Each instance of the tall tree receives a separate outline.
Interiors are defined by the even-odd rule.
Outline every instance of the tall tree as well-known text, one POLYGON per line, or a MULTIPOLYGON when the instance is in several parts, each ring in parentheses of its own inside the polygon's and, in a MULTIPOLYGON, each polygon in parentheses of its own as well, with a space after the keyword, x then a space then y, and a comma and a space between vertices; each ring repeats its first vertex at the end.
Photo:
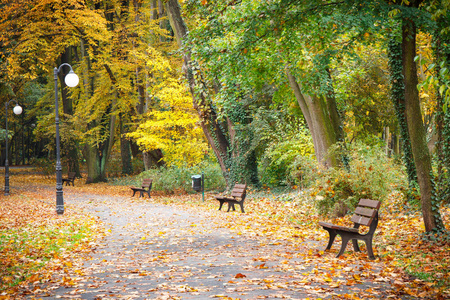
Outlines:
POLYGON ((436 26, 432 33, 433 36, 432 43, 434 58, 429 67, 432 71, 422 86, 426 90, 434 89, 437 98, 436 129, 438 140, 436 144, 437 164, 437 195, 438 199, 443 199, 443 202, 450 203, 450 178, 449 174, 450 166, 450 111, 448 108, 450 101, 450 7, 450 3, 444 1, 434 0, 426 3, 425 7, 432 15, 432 19, 436 21, 436 26))
POLYGON ((238 144, 239 140, 233 140, 235 131, 233 127, 234 125, 230 119, 220 120, 217 112, 215 108, 208 97, 211 87, 207 85, 203 72, 197 61, 192 60, 192 54, 185 43, 188 31, 184 20, 182 16, 180 6, 177 0, 170 0, 166 2, 166 6, 172 28, 179 45, 184 48, 184 63, 183 67, 193 99, 193 105, 200 117, 200 124, 207 139, 209 144, 213 150, 221 168, 222 172, 230 188, 236 181, 247 181, 254 184, 258 184, 257 178, 254 174, 257 168, 250 169, 244 167, 248 164, 256 166, 255 156, 250 153, 239 153, 238 144), (238 166, 232 164, 237 162, 236 156, 240 156, 245 161, 238 166), (237 167, 241 170, 248 170, 251 172, 238 172, 237 167))
MULTIPOLYGON (((405 106, 409 135, 411 139, 411 146, 414 158, 421 195, 422 213, 426 231, 428 232, 438 228, 443 228, 442 221, 438 210, 432 208, 437 205, 437 199, 433 199, 434 187, 431 160, 431 156, 427 145, 425 128, 422 121, 422 115, 420 105, 420 100, 417 86, 418 82, 417 71, 415 60, 416 52, 416 33, 417 27, 412 19, 404 18, 402 28, 402 50, 403 72, 405 80, 405 106)), ((411 1, 411 5, 417 8, 422 1, 411 1)))
POLYGON ((403 65, 401 41, 398 41, 397 37, 392 37, 388 43, 388 50, 391 85, 391 101, 393 102, 398 121, 403 151, 403 160, 407 170, 407 173, 410 190, 412 190, 417 185, 417 175, 413 158, 407 124, 407 119, 405 107, 405 88, 403 72, 403 65))

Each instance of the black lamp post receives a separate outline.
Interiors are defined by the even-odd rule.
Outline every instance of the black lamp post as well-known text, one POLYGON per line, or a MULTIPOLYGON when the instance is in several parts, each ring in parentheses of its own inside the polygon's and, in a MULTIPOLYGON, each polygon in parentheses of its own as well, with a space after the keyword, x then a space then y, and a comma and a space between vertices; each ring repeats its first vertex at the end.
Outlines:
POLYGON ((59 124, 58 101, 58 74, 63 66, 68 66, 70 69, 69 73, 66 75, 64 80, 67 86, 74 87, 78 84, 79 80, 78 76, 74 73, 72 67, 67 63, 62 63, 58 68, 54 68, 55 95, 55 114, 56 136, 56 210, 57 214, 64 214, 63 186, 62 188, 62 168, 60 158, 60 143, 59 124))
POLYGON ((5 127, 6 131, 5 136, 6 156, 5 163, 5 189, 4 194, 5 196, 9 195, 9 172, 8 151, 8 122, 7 118, 8 114, 8 107, 11 102, 15 102, 16 104, 14 108, 13 107, 13 112, 17 115, 21 114, 23 110, 21 106, 18 105, 17 101, 13 100, 12 100, 5 102, 5 113, 6 111, 5 118, 6 122, 5 127))

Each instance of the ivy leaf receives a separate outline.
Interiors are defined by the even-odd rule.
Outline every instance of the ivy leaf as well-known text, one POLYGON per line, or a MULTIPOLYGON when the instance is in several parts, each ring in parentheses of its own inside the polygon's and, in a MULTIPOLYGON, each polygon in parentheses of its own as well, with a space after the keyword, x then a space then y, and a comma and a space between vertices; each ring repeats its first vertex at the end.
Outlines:
POLYGON ((447 87, 445 85, 441 85, 439 89, 439 93, 442 95, 443 95, 445 90, 447 87))

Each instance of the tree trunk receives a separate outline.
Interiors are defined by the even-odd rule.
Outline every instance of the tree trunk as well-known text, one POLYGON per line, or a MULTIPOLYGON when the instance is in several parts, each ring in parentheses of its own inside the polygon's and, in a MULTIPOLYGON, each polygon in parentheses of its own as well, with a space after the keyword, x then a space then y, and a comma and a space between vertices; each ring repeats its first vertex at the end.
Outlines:
POLYGON ((385 128, 384 126, 384 130, 383 134, 385 143, 385 155, 388 157, 390 157, 390 131, 388 126, 386 126, 385 128))
POLYGON ((316 158, 318 162, 326 167, 337 167, 339 162, 336 156, 328 153, 330 147, 340 140, 337 138, 344 135, 338 132, 342 129, 335 102, 333 97, 327 101, 327 97, 320 97, 305 95, 301 92, 301 88, 296 79, 287 68, 286 73, 288 77, 290 85, 298 102, 307 123, 309 129, 312 136, 316 158))
POLYGON ((109 158, 112 148, 114 141, 114 132, 116 116, 105 117, 109 114, 109 110, 105 114, 104 121, 108 118, 109 133, 108 137, 103 142, 95 144, 87 144, 85 147, 85 155, 87 163, 88 169, 88 175, 86 183, 106 182, 107 180, 106 171, 108 166, 109 158))
POLYGON ((164 166, 165 164, 163 160, 163 154, 161 150, 159 149, 154 149, 156 150, 148 151, 144 151, 143 154, 144 167, 146 171, 147 170, 164 166))
MULTIPOLYGON (((226 159, 228 158, 230 146, 225 133, 223 132, 214 109, 207 102, 205 96, 202 92, 197 98, 195 95, 196 78, 194 73, 199 73, 199 70, 195 70, 192 66, 191 57, 190 53, 184 53, 184 63, 183 68, 186 75, 193 99, 193 106, 197 111, 200 118, 200 124, 209 144, 213 150, 220 166, 223 174, 229 186, 230 186, 228 172, 228 168, 226 164, 226 159)), ((181 15, 179 4, 177 0, 169 0, 166 4, 166 9, 168 13, 170 22, 179 46, 182 47, 182 43, 187 31, 187 29, 181 15)))
MULTIPOLYGON (((81 178, 80 168, 79 164, 78 147, 78 142, 72 139, 69 139, 68 142, 62 143, 62 152, 67 160, 68 166, 68 172, 75 172, 77 177, 81 178)), ((62 68, 61 72, 58 74, 60 83, 63 88, 61 90, 61 97, 63 110, 63 114, 61 118, 62 123, 66 120, 65 116, 69 115, 74 116, 72 99, 68 97, 67 92, 65 85, 64 79, 68 72, 65 68, 62 68)), ((65 52, 61 55, 61 59, 60 63, 68 63, 72 66, 72 57, 71 48, 66 48, 65 52)), ((63 126, 68 127, 67 124, 63 126)))
POLYGON ((405 105, 408 131, 410 138, 412 151, 417 172, 417 178, 420 189, 422 212, 426 232, 430 232, 433 230, 443 228, 442 220, 440 215, 438 201, 433 198, 434 190, 432 171, 431 156, 427 146, 426 135, 421 112, 419 94, 417 87, 418 81, 417 68, 414 59, 416 55, 416 28, 414 22, 404 19, 402 27, 402 50, 403 72, 405 83, 405 105))
POLYGON ((435 76, 439 77, 439 84, 436 90, 437 103, 436 106, 436 117, 435 119, 437 139, 435 152, 437 156, 437 182, 436 186, 437 192, 437 197, 444 203, 450 203, 450 179, 448 174, 449 168, 449 162, 450 158, 449 154, 450 146, 449 148, 450 138, 450 124, 449 120, 450 114, 450 109, 444 110, 444 100, 439 91, 440 86, 445 84, 440 76, 441 72, 441 64, 444 63, 446 68, 449 62, 446 56, 450 56, 450 51, 443 45, 448 44, 440 33, 441 31, 439 27, 434 33, 432 42, 433 46, 434 62, 436 66, 435 71, 435 76))
MULTIPOLYGON (((209 144, 213 150, 228 186, 230 189, 237 182, 245 182, 257 186, 259 183, 257 170, 256 157, 254 151, 249 148, 251 143, 247 141, 252 138, 244 135, 240 132, 235 132, 233 128, 233 121, 229 119, 224 122, 219 122, 217 114, 213 106, 208 100, 208 94, 210 90, 206 85, 200 68, 196 62, 192 61, 190 52, 185 52, 183 69, 185 73, 193 100, 193 106, 200 118, 200 125, 209 144), (240 134, 240 139, 234 139, 234 134, 240 134)), ((177 0, 168 0, 166 3, 166 10, 169 16, 169 20, 173 30, 179 46, 181 47, 187 32, 186 26, 182 18, 179 4, 177 0)), ((241 107, 245 116, 239 121, 242 125, 250 119, 245 107, 241 107)), ((240 94, 238 90, 236 95, 240 94)))
POLYGON ((104 173, 101 169, 101 164, 99 164, 99 160, 97 156, 98 150, 95 146, 91 145, 85 145, 84 154, 86 161, 87 166, 88 176, 86 179, 86 184, 100 182, 104 182, 106 181, 106 177, 104 173))
POLYGON ((389 42, 388 47, 389 67, 391 88, 390 93, 391 100, 393 103, 399 126, 401 140, 401 144, 403 152, 403 161, 406 168, 409 187, 410 191, 417 186, 417 174, 412 152, 410 137, 408 131, 407 119, 405 105, 405 82, 403 72, 403 64, 402 47, 401 43, 397 42, 396 38, 392 37, 389 42))
POLYGON ((122 114, 119 115, 120 131, 120 148, 121 152, 122 170, 122 174, 130 175, 133 173, 133 169, 131 157, 130 141, 125 137, 128 132, 126 124, 124 127, 124 118, 122 114))

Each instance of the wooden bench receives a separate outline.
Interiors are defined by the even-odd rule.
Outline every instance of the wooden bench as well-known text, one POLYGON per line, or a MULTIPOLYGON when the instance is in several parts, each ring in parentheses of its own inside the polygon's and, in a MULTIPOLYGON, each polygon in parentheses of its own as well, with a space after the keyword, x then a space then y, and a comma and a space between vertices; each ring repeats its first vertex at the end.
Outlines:
POLYGON ((74 172, 69 172, 67 178, 62 178, 62 182, 63 184, 66 183, 66 187, 68 184, 69 186, 71 182, 74 187, 74 181, 76 177, 76 173, 74 172))
POLYGON ((146 193, 147 193, 150 199, 150 193, 152 185, 152 179, 148 179, 148 178, 143 180, 142 185, 141 187, 130 187, 133 191, 133 193, 132 198, 137 192, 141 193, 139 197, 143 197, 145 192, 146 193))
POLYGON ((235 184, 231 193, 230 196, 216 196, 215 199, 219 201, 220 205, 219 209, 220 211, 222 207, 225 202, 228 203, 228 209, 227 211, 229 212, 231 208, 235 211, 235 206, 233 205, 237 204, 240 205, 241 211, 243 213, 245 213, 244 208, 244 202, 246 195, 246 189, 247 185, 245 184, 235 184))
POLYGON ((352 240, 354 249, 356 252, 360 252, 357 240, 362 240, 366 243, 369 259, 375 259, 373 252, 372 244, 373 236, 378 224, 378 210, 381 204, 379 201, 367 199, 361 199, 351 219, 354 224, 353 228, 346 227, 324 222, 319 222, 319 225, 329 232, 329 241, 326 250, 330 249, 335 239, 336 235, 340 235, 342 239, 342 243, 341 248, 336 257, 338 257, 344 253, 349 240, 352 240), (359 228, 361 225, 369 227, 368 233, 364 234, 359 233, 359 228))

